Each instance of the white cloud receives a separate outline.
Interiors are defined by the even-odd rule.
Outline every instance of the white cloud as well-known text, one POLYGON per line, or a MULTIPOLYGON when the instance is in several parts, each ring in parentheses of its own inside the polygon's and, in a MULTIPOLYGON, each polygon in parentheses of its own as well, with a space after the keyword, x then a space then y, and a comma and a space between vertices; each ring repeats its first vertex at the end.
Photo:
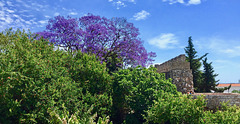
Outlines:
POLYGON ((221 80, 219 81, 221 82, 232 82, 232 83, 237 81, 238 79, 239 81, 239 73, 240 65, 238 61, 235 61, 231 59, 224 59, 220 57, 216 60, 212 60, 213 64, 213 65, 215 72, 219 74, 220 75, 216 77, 221 80))
POLYGON ((8 24, 13 22, 13 19, 11 17, 7 16, 5 19, 5 22, 8 23, 8 24))
POLYGON ((188 3, 189 5, 192 4, 196 5, 201 3, 201 0, 189 0, 188 3))
POLYGON ((223 53, 234 53, 234 50, 232 49, 225 49, 227 50, 222 50, 223 53))
POLYGON ((175 48, 178 43, 178 41, 175 35, 171 33, 162 33, 164 34, 160 34, 159 36, 153 38, 148 41, 150 43, 148 44, 154 45, 161 49, 168 49, 175 48))
POLYGON ((226 39, 214 36, 213 37, 207 38, 203 38, 199 40, 197 40, 196 44, 199 50, 200 49, 206 49, 210 50, 211 53, 217 54, 222 56, 233 57, 240 57, 240 44, 238 40, 234 40, 226 39))
POLYGON ((114 3, 117 7, 117 9, 120 9, 120 7, 126 7, 125 3, 121 2, 122 1, 118 1, 114 3))
POLYGON ((57 16, 61 14, 57 12, 56 12, 55 11, 54 16, 57 16))
POLYGON ((201 38, 193 41, 198 41, 197 44, 194 42, 196 48, 199 53, 209 53, 208 57, 210 62, 212 61, 215 72, 219 74, 220 75, 216 78, 220 79, 220 82, 236 82, 237 79, 238 81, 240 65, 239 61, 240 55, 240 39, 238 38, 232 38, 220 36, 211 36, 213 37, 209 37, 201 38))
POLYGON ((235 57, 240 56, 240 46, 236 46, 232 47, 225 49, 220 50, 220 52, 227 54, 231 57, 235 57))
POLYGON ((13 6, 12 2, 8 1, 7 2, 8 6, 13 6))
POLYGON ((169 2, 169 4, 179 3, 184 4, 184 0, 161 0, 164 2, 169 2))
POLYGON ((173 4, 178 3, 186 5, 194 5, 201 4, 201 0, 186 0, 188 1, 185 0, 187 2, 184 2, 184 0, 165 0, 161 0, 164 2, 169 2, 169 4, 173 4))
POLYGON ((79 13, 75 12, 70 12, 69 15, 77 15, 79 13))
POLYGON ((44 24, 48 23, 48 20, 42 20, 38 21, 40 24, 44 24))
MULTIPOLYGON (((32 29, 37 26, 42 26, 42 23, 36 20, 36 15, 32 14, 34 13, 37 13, 37 11, 40 7, 42 11, 43 10, 47 7, 43 5, 45 4, 39 5, 39 3, 38 2, 30 1, 24 1, 20 0, 12 1, 6 1, 6 0, 0 2, 0 31, 2 31, 8 28, 13 27, 11 28, 16 29, 18 28, 27 30, 28 29, 32 29)), ((39 13, 37 18, 42 18, 41 17, 41 16, 39 17, 39 13)))
POLYGON ((50 18, 51 17, 47 15, 43 16, 46 18, 50 18))
POLYGON ((108 2, 111 2, 115 7, 116 5, 116 9, 120 9, 122 7, 126 7, 127 5, 127 3, 132 3, 136 4, 136 1, 134 0, 108 0, 108 2))
POLYGON ((3 7, 5 4, 4 3, 0 1, 0 7, 3 7))
POLYGON ((227 60, 218 59, 213 61, 219 64, 223 66, 221 67, 228 67, 225 65, 229 65, 231 67, 235 67, 240 68, 240 63, 239 63, 235 61, 227 60))
POLYGON ((7 9, 6 11, 10 12, 8 13, 13 13, 15 11, 13 10, 7 9))
POLYGON ((26 24, 30 25, 33 24, 29 21, 25 21, 26 24))
POLYGON ((128 0, 128 2, 131 2, 135 3, 135 0, 128 0))
POLYGON ((61 14, 66 16, 69 15, 76 15, 78 14, 75 9, 68 8, 64 9, 59 5, 53 7, 45 0, 41 1, 31 0, 0 0, 0 31, 2 31, 8 28, 12 27, 14 29, 18 29, 16 28, 28 30, 26 29, 31 29, 31 31, 40 31, 37 29, 41 28, 42 31, 44 29, 41 27, 45 27, 48 19, 61 14))
POLYGON ((34 15, 25 15, 23 14, 20 16, 30 18, 34 17, 34 15))
POLYGON ((133 16, 135 20, 139 21, 137 20, 143 20, 147 18, 148 15, 149 17, 150 13, 146 12, 148 11, 143 10, 142 11, 137 13, 133 16))

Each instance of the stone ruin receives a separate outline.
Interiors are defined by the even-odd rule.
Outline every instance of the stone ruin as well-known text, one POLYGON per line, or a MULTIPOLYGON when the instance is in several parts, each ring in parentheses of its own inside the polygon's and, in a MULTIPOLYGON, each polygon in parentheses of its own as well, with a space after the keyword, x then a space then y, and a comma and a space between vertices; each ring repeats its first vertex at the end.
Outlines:
POLYGON ((166 79, 172 78, 172 83, 176 85, 178 91, 183 93, 192 92, 194 93, 193 80, 192 70, 190 68, 190 63, 186 61, 186 56, 183 54, 180 55, 174 58, 159 65, 156 64, 155 67, 157 68, 157 72, 160 73, 165 73, 166 79))
POLYGON ((213 110, 217 108, 221 107, 221 102, 228 102, 228 105, 235 105, 240 106, 240 94, 234 93, 194 93, 193 80, 192 70, 190 68, 190 63, 186 61, 186 56, 183 54, 174 58, 159 65, 156 64, 155 67, 157 68, 157 72, 160 73, 165 73, 166 79, 172 78, 172 83, 176 85, 178 91, 183 93, 187 93, 191 91, 195 94, 192 94, 192 95, 194 99, 198 97, 196 96, 203 95, 204 95, 205 98, 207 103, 207 108, 213 110))

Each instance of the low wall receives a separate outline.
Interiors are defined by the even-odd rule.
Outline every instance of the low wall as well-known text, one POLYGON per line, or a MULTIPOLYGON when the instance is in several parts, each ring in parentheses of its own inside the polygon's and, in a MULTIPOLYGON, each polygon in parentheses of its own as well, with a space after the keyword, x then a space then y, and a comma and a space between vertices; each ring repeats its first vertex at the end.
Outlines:
POLYGON ((200 95, 204 95, 207 100, 207 107, 211 109, 212 108, 220 107, 221 106, 221 102, 229 102, 229 105, 238 105, 239 107, 240 103, 240 94, 236 93, 197 93, 193 94, 194 97, 195 98, 200 95))

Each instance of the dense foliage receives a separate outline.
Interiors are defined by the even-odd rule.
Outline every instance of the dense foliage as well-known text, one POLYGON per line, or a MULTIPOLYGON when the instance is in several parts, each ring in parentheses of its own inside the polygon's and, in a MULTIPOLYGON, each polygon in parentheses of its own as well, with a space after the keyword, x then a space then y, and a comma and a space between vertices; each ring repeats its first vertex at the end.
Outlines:
POLYGON ((1 44, 0 60, 1 68, 0 73, 1 81, 0 90, 1 94, 0 101, 0 105, 3 106, 0 110, 1 114, 0 118, 0 122, 7 123, 59 123, 64 121, 73 122, 88 122, 93 121, 92 117, 97 113, 96 119, 100 122, 108 122, 107 115, 115 122, 114 118, 119 118, 119 110, 123 111, 122 115, 127 124, 135 120, 142 123, 144 120, 142 116, 156 98, 154 95, 160 91, 170 92, 175 94, 177 93, 175 85, 171 84, 171 80, 166 80, 163 74, 157 73, 155 68, 151 67, 149 69, 139 66, 135 68, 122 69, 109 75, 108 70, 104 62, 98 61, 97 57, 93 55, 88 55, 80 51, 70 52, 59 50, 54 50, 54 45, 43 39, 37 40, 33 34, 22 32, 18 30, 15 32, 9 31, 1 33, 1 39, 8 39, 9 44, 1 44))
POLYGON ((229 106, 225 103, 223 103, 222 106, 222 110, 219 110, 215 112, 209 111, 205 111, 204 114, 204 118, 202 119, 202 123, 209 124, 220 124, 218 123, 225 124, 239 124, 240 122, 240 107, 235 105, 233 106, 229 106))
POLYGON ((54 111, 61 115, 64 104, 70 116, 75 113, 78 118, 83 117, 92 106, 92 114, 96 112, 100 116, 105 117, 107 113, 110 113, 111 104, 112 104, 110 95, 111 85, 110 77, 106 69, 105 64, 98 61, 95 56, 90 56, 77 51, 73 56, 67 52, 58 50, 54 51, 53 49, 53 45, 43 39, 37 40, 32 35, 19 31, 14 32, 16 33, 6 32, 1 33, 1 39, 10 39, 11 44, 5 45, 4 43, 5 48, 1 48, 0 57, 0 107, 0 123, 31 123, 35 122, 40 123, 49 123, 51 120, 49 111, 54 111))
MULTIPOLYGON (((124 69, 116 69, 116 66, 112 65, 107 68, 106 63, 98 59, 96 55, 84 53, 80 51, 74 51, 54 50, 54 45, 45 39, 36 39, 37 36, 30 33, 26 33, 19 30, 15 31, 8 30, 0 33, 0 113, 0 124, 11 123, 44 123, 48 124, 75 123, 94 123, 98 124, 121 123, 125 123, 129 124, 134 123, 194 123, 239 123, 240 113, 240 108, 236 106, 227 106, 227 104, 223 104, 220 110, 214 112, 210 110, 205 110, 206 106, 205 100, 203 96, 194 99, 189 95, 183 95, 176 90, 176 86, 171 83, 171 79, 166 80, 164 74, 157 73, 155 67, 145 68, 140 66, 124 69)), ((116 53, 111 53, 114 57, 107 61, 117 63, 123 63, 123 60, 118 58, 116 53)))
POLYGON ((211 110, 207 110, 205 109, 206 105, 206 102, 203 96, 200 96, 194 99, 193 100, 192 96, 179 94, 175 95, 168 93, 160 92, 162 93, 158 94, 158 98, 154 103, 152 107, 150 107, 145 118, 148 121, 145 123, 152 123, 156 124, 171 123, 178 124, 182 123, 189 124, 193 123, 194 124, 227 124, 231 123, 232 124, 236 124, 240 122, 239 118, 240 116, 240 107, 235 105, 234 106, 230 106, 229 107, 227 103, 222 103, 221 107, 218 111, 214 112, 211 110))
MULTIPOLYGON (((135 66, 140 65, 145 66, 153 61, 152 57, 156 57, 156 54, 152 52, 147 53, 146 49, 143 46, 143 41, 139 37, 139 31, 133 24, 128 22, 125 18, 117 18, 108 19, 104 17, 97 16, 90 14, 82 17, 78 19, 72 18, 71 17, 65 18, 61 16, 58 16, 53 19, 50 19, 45 31, 37 33, 45 38, 49 39, 49 41, 57 46, 63 47, 64 49, 69 51, 80 50, 85 53, 92 53, 97 55, 101 61, 112 63, 108 60, 117 57, 121 59, 124 65, 130 65, 135 66)), ((123 64, 121 63, 113 63, 116 64, 123 64)))
POLYGON ((192 97, 188 95, 176 94, 172 94, 168 92, 161 92, 157 95, 157 99, 158 100, 154 101, 154 105, 147 111, 147 115, 149 115, 144 118, 146 118, 148 123, 160 123, 158 124, 167 123, 184 123, 188 124, 192 123, 196 124, 201 122, 201 120, 204 116, 204 108, 206 105, 206 103, 203 97, 199 97, 196 99, 192 99, 192 97))
POLYGON ((114 73, 113 92, 113 116, 112 118, 114 123, 122 123, 125 117, 125 122, 128 123, 140 123, 144 122, 143 115, 145 115, 145 111, 152 105, 154 100, 157 99, 155 95, 159 92, 163 91, 168 92, 173 94, 177 94, 176 86, 171 83, 171 80, 166 80, 164 74, 160 74, 156 72, 156 68, 152 67, 148 69, 139 66, 135 68, 130 68, 121 70, 116 73, 114 73))

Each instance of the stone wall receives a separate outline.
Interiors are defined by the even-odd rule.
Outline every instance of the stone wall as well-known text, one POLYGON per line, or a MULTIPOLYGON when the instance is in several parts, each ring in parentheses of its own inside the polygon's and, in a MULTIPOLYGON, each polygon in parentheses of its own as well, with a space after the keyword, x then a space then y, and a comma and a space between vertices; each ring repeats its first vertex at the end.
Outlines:
POLYGON ((193 79, 192 72, 190 68, 190 63, 188 62, 186 62, 186 56, 183 54, 182 54, 170 60, 159 65, 155 65, 156 68, 158 73, 165 73, 165 75, 167 79, 170 78, 172 79, 172 83, 176 85, 178 91, 184 93, 190 92, 190 91, 194 92, 193 83, 193 79))
POLYGON ((240 103, 240 94, 236 93, 197 93, 193 94, 194 97, 195 98, 200 95, 204 95, 206 100, 207 100, 207 106, 209 109, 213 109, 217 107, 220 107, 221 106, 221 102, 229 102, 229 105, 238 105, 239 107, 240 103))

